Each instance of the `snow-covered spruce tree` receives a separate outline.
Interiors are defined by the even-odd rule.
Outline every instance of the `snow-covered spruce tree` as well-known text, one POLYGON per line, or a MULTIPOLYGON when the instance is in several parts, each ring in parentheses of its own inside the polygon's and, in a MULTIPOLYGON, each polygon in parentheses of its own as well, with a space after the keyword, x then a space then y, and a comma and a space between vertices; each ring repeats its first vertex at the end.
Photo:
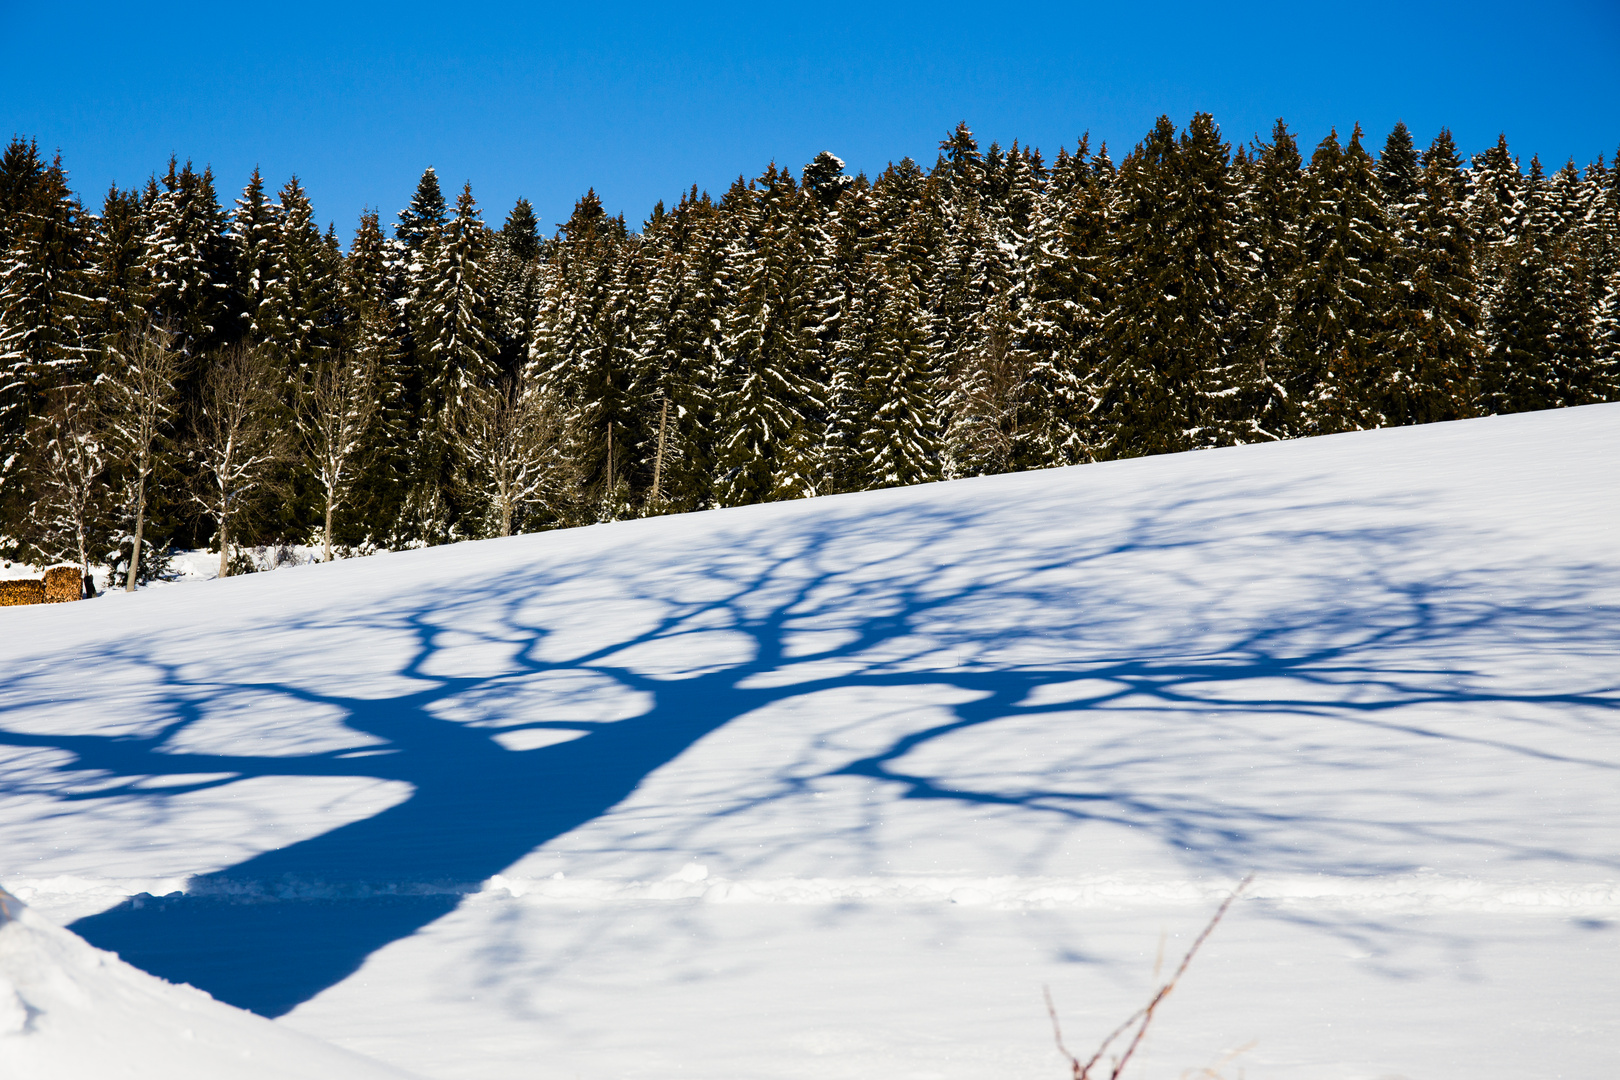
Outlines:
MULTIPOLYGON (((415 328, 414 305, 418 302, 421 282, 427 270, 427 249, 437 239, 447 220, 447 208, 434 167, 428 167, 421 176, 410 203, 398 215, 391 254, 398 264, 399 284, 398 297, 405 326, 415 328)), ((423 380, 421 371, 412 371, 410 402, 420 411, 423 380)), ((422 359, 413 342, 407 341, 411 364, 419 365, 422 359)))
POLYGON ((85 265, 89 242, 84 214, 70 191, 59 159, 48 166, 40 161, 32 144, 14 140, 0 165, 5 187, 4 248, 0 252, 0 511, 0 533, 8 532, 3 523, 22 511, 29 497, 23 469, 31 419, 41 413, 46 396, 57 387, 88 381, 93 333, 93 303, 86 293, 85 265))
POLYGON ((427 421, 434 408, 427 398, 432 358, 415 338, 420 322, 418 308, 424 301, 423 284, 428 268, 428 249, 445 225, 448 210, 434 167, 423 171, 408 206, 399 213, 388 254, 397 266, 398 286, 395 296, 399 326, 403 331, 400 379, 409 422, 397 450, 397 463, 406 468, 404 482, 391 485, 396 494, 397 513, 386 532, 392 544, 440 543, 450 535, 451 511, 442 494, 443 462, 427 421))
POLYGON ((816 494, 821 468, 819 456, 824 408, 817 330, 820 320, 811 268, 814 263, 804 242, 801 193, 791 174, 771 166, 755 185, 734 183, 723 204, 733 230, 727 253, 734 278, 734 297, 722 320, 723 367, 718 409, 724 428, 718 452, 715 498, 718 505, 731 506, 816 494))
POLYGON ((14 135, 0 155, 0 247, 7 245, 21 214, 34 203, 44 167, 36 141, 14 135))
POLYGON ((340 284, 341 255, 332 249, 313 220, 313 208, 295 175, 281 188, 275 212, 272 269, 256 319, 258 340, 267 346, 284 375, 290 395, 337 341, 337 306, 340 284))
POLYGON ((1537 160, 1525 182, 1525 213, 1514 242, 1506 252, 1505 274, 1490 313, 1491 345, 1481 380, 1483 404, 1488 411, 1504 413, 1573 406, 1603 400, 1605 388, 1599 384, 1593 305, 1589 295, 1589 277, 1578 233, 1560 220, 1557 205, 1537 160))
POLYGON ((538 225, 531 206, 526 199, 519 199, 499 232, 491 236, 485 276, 490 303, 489 327, 493 349, 491 357, 494 369, 499 375, 510 378, 520 375, 525 364, 537 307, 540 276, 538 225))
POLYGON ((845 192, 854 184, 854 179, 844 173, 845 162, 828 151, 822 151, 801 172, 802 187, 809 194, 814 197, 824 210, 832 212, 845 192))
POLYGON ((1601 155, 1597 161, 1589 165, 1583 178, 1583 201, 1586 211, 1583 227, 1587 252, 1591 294, 1600 305, 1607 292, 1608 284, 1620 270, 1620 157, 1616 161, 1616 168, 1607 167, 1601 155))
POLYGON ((104 549, 110 525, 105 512, 105 479, 108 463, 95 397, 89 386, 66 384, 53 387, 45 393, 39 416, 33 418, 30 440, 33 499, 26 537, 36 563, 71 561, 79 566, 81 579, 89 581, 91 553, 104 549))
POLYGON ((1475 156, 1467 175, 1468 187, 1464 203, 1475 238, 1474 259, 1482 286, 1480 297, 1482 319, 1487 327, 1495 325, 1493 310, 1508 277, 1508 268, 1514 260, 1513 251, 1526 218, 1525 179, 1518 161, 1510 152, 1503 134, 1492 148, 1475 156))
POLYGON ((278 271, 282 226, 278 206, 271 203, 266 193, 260 170, 256 166, 241 197, 237 199, 229 230, 236 280, 232 301, 237 321, 234 332, 253 340, 263 340, 267 331, 264 307, 278 271))
POLYGON ((1591 192, 1589 200, 1592 210, 1589 222, 1589 243, 1593 252, 1591 270, 1593 282, 1592 294, 1597 303, 1594 324, 1595 371, 1606 400, 1620 400, 1620 151, 1613 166, 1605 169, 1601 158, 1588 172, 1587 179, 1591 192))
POLYGON ((638 351, 630 394, 653 422, 646 425, 648 445, 643 454, 643 473, 650 450, 651 468, 643 510, 647 514, 703 508, 710 498, 713 448, 710 436, 715 426, 714 396, 720 361, 717 327, 727 284, 713 201, 693 190, 670 213, 656 213, 644 231, 640 254, 646 266, 646 299, 641 309, 638 351))
MULTIPOLYGON (((943 410, 949 418, 943 441, 942 470, 947 477, 999 474, 1012 468, 1015 438, 1020 434, 1020 396, 1025 387, 1031 356, 1023 350, 1021 327, 1007 290, 994 295, 973 322, 944 388, 943 410)), ((888 326, 879 324, 885 334, 888 326)))
POLYGON ((529 200, 519 197, 500 231, 507 251, 523 264, 536 261, 540 256, 539 223, 529 200))
MULTIPOLYGON (((1029 299, 1016 328, 1013 307, 1004 296, 994 300, 979 331, 971 378, 958 377, 958 393, 967 392, 968 410, 953 410, 953 429, 967 419, 982 424, 994 418, 1005 438, 1008 458, 1000 467, 1023 469, 1075 463, 1089 459, 1088 421, 1103 319, 1110 295, 1107 279, 1110 183, 1113 171, 1105 148, 1093 159, 1085 136, 1072 157, 1061 151, 1050 182, 1032 212, 1030 254, 1021 273, 1029 299), (1017 349, 1021 338, 1024 363, 1008 366, 1009 350, 1017 349)), ((966 465, 973 459, 962 456, 954 437, 952 455, 966 465)), ((987 460, 977 471, 1000 471, 987 460)), ((989 429, 980 426, 985 439, 997 438, 989 429)))
POLYGON ((633 511, 647 517, 662 513, 664 455, 669 443, 671 406, 668 381, 668 339, 662 328, 670 313, 672 218, 660 200, 643 226, 638 242, 633 245, 625 275, 639 294, 634 305, 628 359, 630 376, 627 396, 633 407, 643 414, 637 429, 639 436, 632 464, 632 487, 644 493, 633 511))
POLYGON ((549 398, 561 403, 570 444, 567 454, 579 465, 581 482, 591 495, 580 502, 586 521, 622 516, 630 505, 627 471, 641 421, 629 396, 634 377, 637 298, 624 275, 636 267, 627 249, 632 242, 622 218, 609 218, 593 189, 577 201, 557 240, 549 246, 550 278, 537 309, 534 341, 530 351, 531 375, 549 398))
POLYGON ((364 465, 351 497, 352 513, 334 526, 347 541, 403 544, 412 539, 397 533, 406 486, 398 481, 412 473, 408 454, 413 442, 415 411, 409 389, 413 373, 409 355, 410 333, 406 318, 403 247, 383 236, 377 212, 367 210, 362 216, 341 271, 339 301, 343 316, 341 346, 374 372, 377 409, 359 456, 364 465))
POLYGON ((406 351, 410 343, 403 299, 406 284, 398 246, 383 236, 377 211, 364 211, 346 257, 342 260, 337 291, 337 304, 342 316, 338 337, 344 348, 363 354, 377 372, 379 404, 385 426, 382 435, 402 436, 408 421, 401 411, 407 408, 404 384, 408 376, 406 351))
POLYGON ((1387 137, 1375 168, 1375 173, 1380 183, 1387 215, 1397 230, 1415 216, 1421 181, 1421 162, 1416 146, 1409 130, 1402 121, 1398 121, 1387 137))
POLYGON ((1105 319, 1095 415, 1097 457, 1113 458, 1179 451, 1217 443, 1221 437, 1215 403, 1222 389, 1218 382, 1231 359, 1230 324, 1242 275, 1231 225, 1236 195, 1229 171, 1228 149, 1208 114, 1197 114, 1180 140, 1166 116, 1119 168, 1119 219, 1108 272, 1115 299, 1105 319))
POLYGON ((1380 408, 1391 424, 1427 423, 1473 416, 1476 408, 1478 369, 1481 352, 1473 235, 1463 204, 1465 188, 1460 159, 1448 130, 1443 129, 1422 156, 1417 189, 1404 213, 1401 241, 1396 253, 1390 320, 1389 354, 1380 408))
POLYGON ((453 428, 473 389, 489 385, 493 378, 492 347, 488 327, 490 304, 483 275, 488 237, 467 184, 457 201, 455 216, 428 237, 418 261, 412 263, 412 293, 409 307, 415 374, 420 386, 419 407, 410 458, 414 467, 410 483, 417 531, 426 542, 443 542, 453 537, 459 510, 455 502, 456 477, 460 467, 453 454, 458 441, 453 428))
POLYGON ((640 310, 646 298, 648 265, 644 259, 642 238, 626 232, 619 246, 605 306, 599 311, 600 356, 594 361, 611 374, 611 385, 622 390, 617 396, 617 408, 605 414, 605 471, 597 513, 598 520, 615 520, 634 516, 638 490, 645 491, 649 485, 652 454, 649 433, 653 412, 650 395, 656 392, 656 376, 642 336, 648 328, 640 310))
POLYGON ((922 308, 919 290, 904 266, 885 267, 881 275, 882 305, 878 318, 876 340, 868 358, 865 382, 867 425, 860 435, 859 447, 866 474, 865 488, 909 485, 941 478, 941 379, 926 313, 922 308))
POLYGON ((455 214, 428 246, 414 304, 414 339, 427 376, 424 382, 427 407, 445 417, 464 406, 469 389, 492 383, 494 348, 490 334, 491 299, 486 290, 485 263, 488 253, 488 235, 468 184, 458 197, 455 214))
POLYGON ((1531 210, 1532 227, 1547 235, 1554 271, 1542 286, 1552 314, 1550 348, 1555 357, 1563 387, 1560 399, 1569 406, 1606 400, 1594 366, 1596 305, 1598 298, 1592 295, 1591 252, 1586 224, 1591 208, 1586 205, 1580 175, 1571 160, 1534 192, 1531 210))
MULTIPOLYGON (((894 237, 901 242, 889 258, 898 255, 922 266, 921 273, 912 273, 926 288, 926 305, 932 317, 935 345, 943 368, 959 378, 969 362, 963 352, 990 297, 1005 289, 1007 275, 998 250, 993 207, 985 205, 990 186, 986 172, 986 161, 966 123, 962 123, 940 143, 940 156, 894 237)), ((889 185, 880 182, 880 195, 889 196, 889 185)), ((1000 148, 995 149, 995 168, 1000 169, 1000 148)))
POLYGON ((131 528, 126 590, 132 592, 144 574, 141 564, 151 486, 166 453, 176 411, 180 370, 172 335, 157 328, 151 328, 120 340, 108 356, 104 373, 98 381, 101 417, 108 455, 128 484, 124 499, 131 528))
MULTIPOLYGON (((939 239, 940 233, 930 231, 928 226, 920 223, 922 218, 939 216, 939 198, 940 180, 936 177, 932 184, 911 157, 904 157, 897 163, 890 163, 871 184, 874 217, 873 231, 879 239, 879 250, 885 253, 902 241, 902 234, 908 225, 913 226, 915 239, 922 241, 939 239)), ((916 261, 925 261, 929 255, 929 248, 925 247, 908 250, 908 257, 916 261)))
POLYGON ((1375 427, 1384 423, 1379 396, 1391 289, 1389 259, 1392 235, 1382 204, 1382 189, 1371 158, 1362 146, 1359 125, 1342 149, 1334 132, 1318 145, 1305 176, 1306 208, 1301 244, 1301 265, 1285 347, 1289 360, 1289 395, 1299 408, 1299 433, 1318 434, 1375 427))
POLYGON ((1301 265, 1301 242, 1306 208, 1300 155, 1295 137, 1281 118, 1275 122, 1268 141, 1255 141, 1246 155, 1239 222, 1244 241, 1246 277, 1237 336, 1237 392, 1229 402, 1228 421, 1238 442, 1266 441, 1298 435, 1299 415, 1288 389, 1291 364, 1284 346, 1301 265))
POLYGON ((335 519, 340 510, 346 507, 365 462, 371 429, 379 413, 378 370, 372 353, 336 350, 324 356, 298 384, 295 414, 297 418, 303 464, 316 481, 323 518, 323 561, 331 562, 335 519))
POLYGON ((1591 257, 1585 246, 1588 240, 1586 225, 1593 208, 1587 202, 1588 191, 1574 162, 1572 158, 1549 178, 1538 195, 1538 205, 1534 211, 1541 219, 1544 228, 1556 239, 1563 239, 1574 234, 1584 259, 1591 257))
POLYGON ((1606 401, 1620 400, 1620 270, 1611 274, 1604 288, 1594 321, 1594 352, 1593 367, 1597 383, 1606 401))
MULTIPOLYGON (((796 210, 805 262, 805 304, 812 352, 808 358, 817 392, 814 412, 810 417, 811 441, 816 459, 815 490, 820 494, 826 474, 823 439, 828 414, 827 389, 830 379, 830 365, 839 336, 839 289, 837 278, 841 232, 836 203, 830 210, 813 192, 800 187, 796 202, 796 210)), ((855 180, 842 188, 846 193, 855 189, 855 180)), ((864 175, 859 184, 866 187, 864 175)))
POLYGON ((85 273, 90 244, 86 216, 70 190, 59 159, 47 166, 33 156, 31 143, 23 156, 22 175, 15 177, 4 229, 5 245, 0 254, 0 400, 8 413, 21 408, 26 413, 49 387, 85 376, 93 309, 85 273))
POLYGON ((1606 316, 1612 284, 1620 277, 1620 180, 1600 159, 1588 165, 1584 176, 1577 177, 1572 161, 1560 174, 1560 183, 1572 191, 1565 198, 1573 210, 1569 228, 1575 235, 1572 242, 1579 252, 1586 271, 1586 293, 1590 305, 1589 328, 1592 344, 1587 393, 1592 401, 1609 401, 1620 399, 1620 374, 1609 346, 1611 332, 1606 316))
POLYGON ((87 289, 93 305, 93 333, 88 337, 104 350, 118 341, 142 333, 149 324, 148 299, 140 269, 147 226, 139 192, 135 190, 124 192, 113 185, 104 197, 102 210, 92 229, 86 269, 87 289))
MULTIPOLYGON (((1031 270, 1036 254, 1031 236, 1041 177, 1037 163, 1015 146, 1005 155, 995 143, 981 159, 967 126, 961 125, 941 145, 941 157, 929 184, 941 192, 939 215, 945 238, 938 257, 931 260, 930 276, 935 344, 943 374, 944 411, 950 417, 943 457, 949 475, 967 475, 1005 469, 1012 463, 1022 395, 1031 356, 1026 347, 1031 270)), ((1044 456, 1036 465, 1050 464, 1044 456)))
POLYGON ((861 451, 861 437, 871 424, 870 398, 865 385, 869 372, 868 361, 880 342, 884 269, 874 250, 881 239, 874 229, 875 210, 871 193, 863 183, 852 187, 839 201, 831 228, 831 321, 835 327, 828 366, 825 430, 822 441, 824 490, 828 493, 856 491, 868 487, 870 472, 861 451))
POLYGON ((394 235, 414 260, 419 257, 430 241, 447 220, 447 206, 434 168, 430 166, 424 172, 408 206, 399 213, 394 235))
POLYGON ((213 523, 220 554, 219 577, 229 575, 231 544, 254 508, 254 502, 290 452, 283 421, 277 365, 264 348, 237 344, 210 358, 192 424, 189 455, 196 469, 196 485, 192 493, 194 504, 213 523))
POLYGON ((151 320, 176 334, 182 354, 190 356, 212 347, 223 338, 233 277, 224 216, 215 193, 211 170, 195 173, 189 160, 182 169, 172 157, 162 183, 149 182, 144 215, 148 226, 140 268, 151 320))

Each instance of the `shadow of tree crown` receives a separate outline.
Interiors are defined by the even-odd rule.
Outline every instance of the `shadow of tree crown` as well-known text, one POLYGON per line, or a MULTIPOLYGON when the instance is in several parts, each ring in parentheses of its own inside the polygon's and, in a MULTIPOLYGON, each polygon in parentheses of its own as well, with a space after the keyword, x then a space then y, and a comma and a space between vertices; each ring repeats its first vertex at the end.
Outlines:
MULTIPOLYGON (((1481 660, 1502 652, 1613 655, 1620 610, 1598 601, 1615 583, 1605 566, 1454 568, 1437 574, 1423 553, 1458 541, 1416 529, 1277 529, 1275 512, 1232 513, 1226 491, 1159 505, 1107 540, 1077 544, 1071 531, 1000 530, 997 507, 834 513, 732 536, 704 551, 618 547, 466 586, 441 585, 334 620, 320 609, 277 617, 273 630, 405 634, 404 691, 377 697, 275 681, 211 680, 196 673, 164 638, 100 644, 79 662, 153 678, 163 720, 141 734, 38 734, 17 730, 32 703, 62 692, 49 669, 15 679, 0 711, 0 745, 51 752, 60 759, 34 788, 71 803, 131 797, 159 804, 178 795, 259 777, 367 777, 410 784, 409 798, 376 814, 193 879, 185 897, 137 899, 73 925, 86 938, 156 972, 268 1015, 277 1016, 352 973, 369 953, 445 914, 463 891, 619 805, 652 773, 734 719, 789 699, 852 688, 886 692, 946 687, 960 692, 945 721, 915 728, 818 775, 863 778, 894 799, 949 801, 1072 823, 1107 822, 1141 829, 1200 871, 1276 866, 1322 869, 1334 840, 1437 841, 1513 846, 1462 826, 1279 810, 1239 789, 1210 794, 1131 784, 1132 755, 1173 756, 1176 732, 1194 726, 1222 733, 1269 760, 1285 753, 1332 765, 1332 730, 1344 725, 1405 745, 1466 746, 1476 752, 1613 772, 1616 762, 1564 757, 1537 746, 1538 729, 1586 725, 1616 715, 1615 685, 1529 690, 1493 673, 1481 660), (1033 767, 1016 783, 988 783, 927 767, 927 752, 963 736, 1061 712, 1079 725, 1124 711, 1141 718, 1147 746, 1104 744, 1033 767), (294 708, 334 710, 379 753, 347 758, 353 747, 293 756, 186 751, 178 740, 221 702, 249 691, 294 708), (488 729, 445 718, 445 706, 476 697, 486 711, 542 678, 565 674, 604 680, 650 704, 638 715, 611 721, 509 716, 499 732, 562 728, 585 734, 538 750, 506 750, 488 729), (595 577, 657 616, 571 655, 545 598, 595 577), (449 640, 460 650, 477 641, 510 655, 499 674, 460 675, 444 671, 449 640), (1513 720, 1466 731, 1425 722, 1430 706, 1462 707, 1513 720), (1271 743, 1253 724, 1275 719, 1314 724, 1315 742, 1271 743), (1286 554, 1308 552, 1332 577, 1288 572, 1286 554), (1275 560, 1274 574, 1220 574, 1220 567, 1275 560), (155 790, 134 785, 154 775, 198 778, 155 790), (319 902, 271 903, 319 883, 319 902), (662 665, 635 657, 656 648, 662 665), (732 647, 717 659, 716 633, 732 647)), ((815 776, 785 773, 729 812, 796 795, 815 776)), ((1374 858, 1339 870, 1379 872, 1403 867, 1374 858)), ((1532 853, 1591 864, 1589 852, 1532 853)))

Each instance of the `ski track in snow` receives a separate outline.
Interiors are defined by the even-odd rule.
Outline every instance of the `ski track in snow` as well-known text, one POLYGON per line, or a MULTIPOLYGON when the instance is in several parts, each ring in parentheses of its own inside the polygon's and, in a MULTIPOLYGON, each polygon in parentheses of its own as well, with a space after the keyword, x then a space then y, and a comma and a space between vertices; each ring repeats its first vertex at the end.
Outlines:
POLYGON ((1039 986, 1051 984, 1073 1044, 1109 1030, 1150 993, 1155 956, 1172 958, 1238 879, 1257 874, 1136 1058, 1155 1075, 1179 1075, 1253 1042, 1227 1069, 1253 1077, 1597 1076, 1620 1051, 1620 488, 1620 404, 1006 476, 517 537, 0 614, 0 881, 44 915, 147 970, 427 1077, 607 1076, 1004 1078, 1067 1074, 1052 1048, 1039 986))
MULTIPOLYGON (((527 878, 498 875, 482 883, 373 882, 353 885, 295 881, 190 887, 185 879, 122 881, 76 878, 16 879, 10 892, 35 908, 58 914, 90 914, 136 896, 144 903, 181 895, 218 897, 244 904, 419 896, 456 896, 487 903, 517 900, 533 905, 671 903, 828 905, 854 903, 903 904, 956 904, 1004 910, 1158 907, 1171 906, 1214 907, 1235 889, 1237 880, 1200 881, 1119 876, 1088 878, 897 876, 830 878, 730 879, 709 876, 700 863, 660 881, 555 877, 527 878)), ((1427 874, 1360 877, 1270 875, 1258 879, 1243 892, 1242 902, 1309 908, 1323 906, 1350 911, 1420 914, 1446 911, 1557 916, 1620 916, 1620 882, 1577 883, 1550 881, 1502 882, 1427 874)))

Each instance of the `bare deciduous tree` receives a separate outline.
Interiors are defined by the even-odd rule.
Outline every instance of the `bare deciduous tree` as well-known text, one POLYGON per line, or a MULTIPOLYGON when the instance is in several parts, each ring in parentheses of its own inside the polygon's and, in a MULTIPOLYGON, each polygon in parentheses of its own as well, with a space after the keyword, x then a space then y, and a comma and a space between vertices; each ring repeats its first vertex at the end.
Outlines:
POLYGON ((37 489, 31 524, 35 534, 31 545, 47 561, 73 555, 79 564, 81 579, 89 579, 89 554, 95 538, 100 535, 100 499, 108 459, 92 391, 84 386, 60 387, 46 394, 45 409, 30 430, 37 489))
POLYGON ((215 524, 220 548, 220 578, 228 577, 232 529, 249 506, 249 497, 262 488, 288 455, 288 442, 278 407, 277 387, 282 383, 263 349, 238 345, 216 356, 205 379, 190 455, 201 467, 199 488, 192 494, 195 501, 215 524))
POLYGON ((125 348, 114 351, 109 372, 99 380, 105 429, 110 453, 127 468, 135 489, 132 497, 134 521, 133 545, 125 586, 131 592, 135 590, 143 540, 148 483, 155 472, 160 438, 175 414, 180 360, 173 346, 174 335, 154 327, 135 337, 125 348))
POLYGON ((499 518, 502 537, 511 535, 515 518, 528 507, 541 506, 557 511, 573 495, 578 476, 565 451, 564 424, 561 411, 535 383, 507 378, 498 385, 473 392, 461 418, 461 450, 469 465, 470 485, 492 504, 499 518))
POLYGON ((378 413, 376 364, 364 356, 341 353, 316 369, 311 379, 301 388, 298 400, 298 419, 304 460, 320 485, 324 504, 324 561, 331 562, 334 516, 348 497, 360 468, 364 440, 378 413))

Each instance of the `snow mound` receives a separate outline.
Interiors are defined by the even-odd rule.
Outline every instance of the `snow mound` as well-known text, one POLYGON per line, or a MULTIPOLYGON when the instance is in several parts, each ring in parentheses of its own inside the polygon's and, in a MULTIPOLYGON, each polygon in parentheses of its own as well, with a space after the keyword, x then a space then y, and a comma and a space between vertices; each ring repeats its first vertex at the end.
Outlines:
POLYGON ((46 920, 0 888, 0 1078, 7 1080, 93 1080, 111 1076, 173 1080, 286 1080, 320 1077, 330 1080, 398 1080, 409 1075, 216 1001, 190 986, 172 984, 140 971, 46 920))

